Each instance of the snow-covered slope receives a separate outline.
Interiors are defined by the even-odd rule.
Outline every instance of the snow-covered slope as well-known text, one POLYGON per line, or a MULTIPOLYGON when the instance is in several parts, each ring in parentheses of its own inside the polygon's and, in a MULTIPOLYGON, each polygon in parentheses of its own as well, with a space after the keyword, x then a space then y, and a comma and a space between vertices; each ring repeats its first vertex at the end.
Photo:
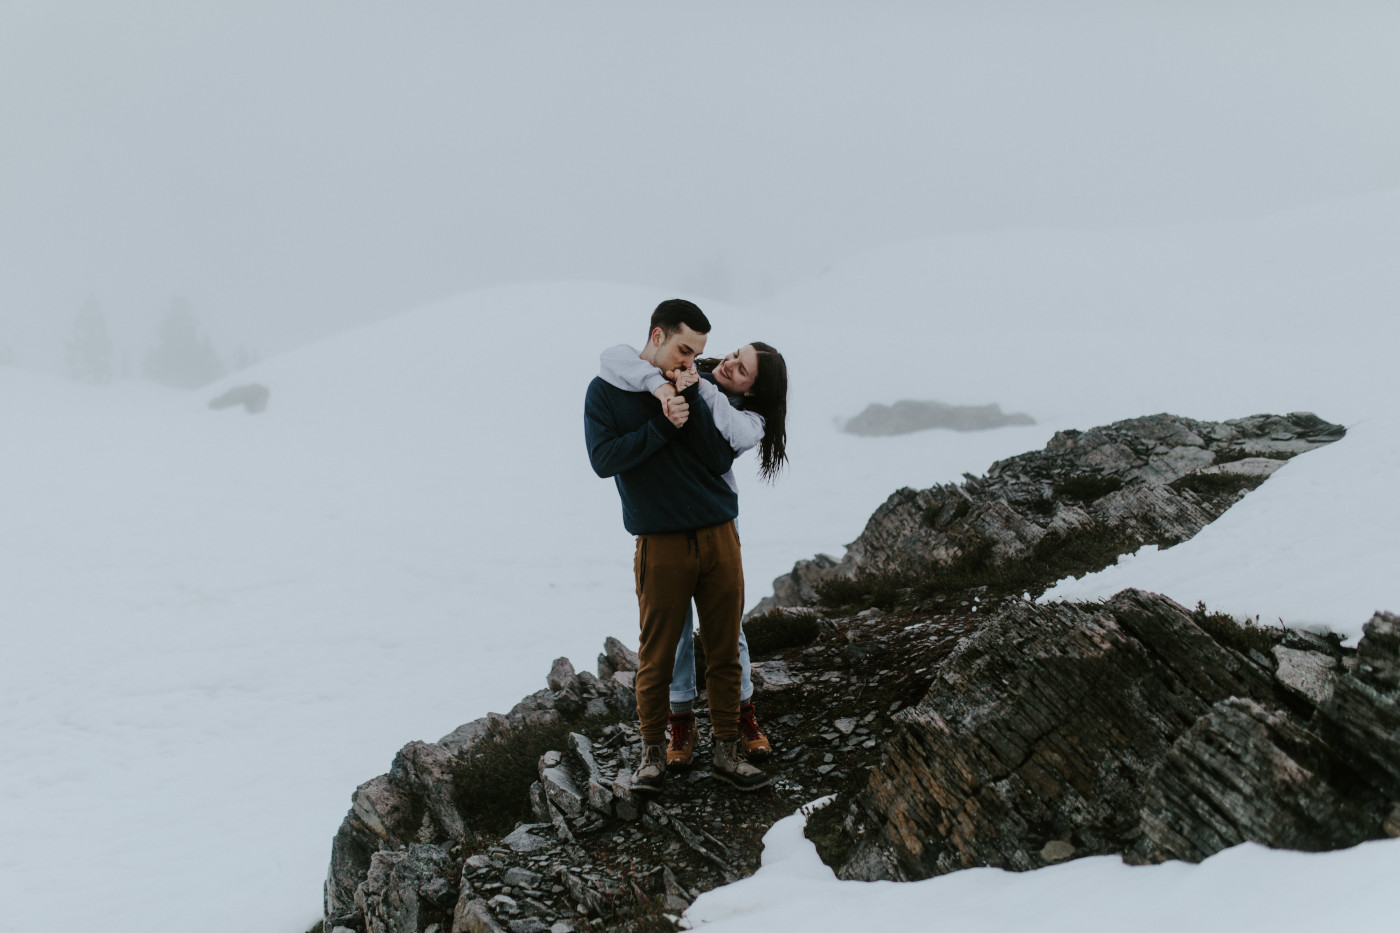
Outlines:
MULTIPOLYGON (((65 927, 119 930, 303 931, 315 919, 330 840, 356 783, 383 771, 403 741, 432 738, 538 688, 556 655, 589 667, 606 634, 636 637, 630 551, 613 486, 590 473, 582 445, 581 400, 602 346, 644 338, 648 311, 666 294, 625 285, 561 284, 495 289, 441 302, 265 363, 229 382, 261 381, 273 390, 269 410, 256 417, 204 407, 219 387, 190 396, 133 385, 87 390, 0 367, 0 600, 7 651, 0 689, 0 896, 7 930, 65 927)), ((999 458, 1042 446, 1052 432, 1164 409, 1203 419, 1304 408, 1353 427, 1350 438, 1288 466, 1240 507, 1261 519, 1154 556, 1210 555, 1149 579, 1146 555, 1119 570, 1112 587, 1160 578, 1178 600, 1353 628, 1376 607, 1400 608, 1392 583, 1372 568, 1396 565, 1393 506, 1382 481, 1400 453, 1388 351, 1398 342, 1392 304, 1400 276, 1385 247, 1400 241, 1400 197, 1393 194, 1225 227, 1096 233, 1043 231, 911 243, 852 258, 810 284, 755 308, 699 300, 713 319, 712 350, 762 338, 785 351, 792 373, 790 470, 771 488, 756 482, 750 460, 739 467, 749 605, 797 558, 840 550, 893 488, 954 480, 999 458), (974 434, 935 432, 876 439, 838 434, 833 420, 900 397, 999 403, 1041 418, 1040 425, 974 434), (1347 562, 1356 572, 1346 577, 1291 572, 1268 606, 1252 607, 1274 585, 1258 574, 1205 576, 1204 565, 1285 565, 1298 567, 1347 562), (1361 541, 1367 563, 1339 552, 1361 541)), ((1090 868, 1068 867, 1061 877, 1096 885, 1090 868)), ((1027 896, 1026 929, 1039 910, 1027 896)))

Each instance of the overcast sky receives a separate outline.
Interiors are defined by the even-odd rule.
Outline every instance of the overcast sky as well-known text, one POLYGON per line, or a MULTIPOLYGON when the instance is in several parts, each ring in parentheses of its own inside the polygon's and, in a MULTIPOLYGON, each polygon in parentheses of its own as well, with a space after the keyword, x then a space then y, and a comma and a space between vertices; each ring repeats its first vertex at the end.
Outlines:
POLYGON ((854 251, 912 237, 1027 226, 1117 226, 1232 217, 1400 186, 1400 5, 1392 2, 862 2, 349 2, 0 0, 0 344, 25 364, 52 365, 84 299, 98 298, 123 348, 138 362, 173 296, 186 297, 222 350, 248 345, 267 355, 463 290, 502 282, 565 278, 628 281, 750 301, 854 251))

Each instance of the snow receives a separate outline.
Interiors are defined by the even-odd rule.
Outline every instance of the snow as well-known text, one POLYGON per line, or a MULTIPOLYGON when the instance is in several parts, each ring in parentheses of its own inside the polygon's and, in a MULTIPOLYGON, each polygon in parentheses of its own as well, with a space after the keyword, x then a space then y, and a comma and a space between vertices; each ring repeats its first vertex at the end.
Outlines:
MULTIPOLYGON (((0 692, 0 894, 6 930, 86 929, 302 932, 316 920, 331 838, 357 784, 384 771, 405 741, 433 738, 539 688, 555 656, 589 668, 607 634, 635 640, 630 548, 613 485, 591 474, 582 445, 581 398, 604 346, 643 339, 647 313, 667 292, 625 285, 562 282, 491 289, 452 298, 273 359, 199 394, 129 384, 95 390, 0 366, 0 594, 6 646, 0 692), (246 380, 272 388, 265 414, 207 410, 207 398, 246 380)), ((1019 231, 903 243, 852 258, 765 303, 738 307, 696 296, 715 324, 712 351, 764 339, 784 351, 791 370, 790 471, 770 487, 739 465, 749 605, 798 559, 840 551, 894 488, 948 482, 1046 442, 1053 432, 1164 410, 1203 419, 1308 409, 1350 428, 1347 439, 1293 461, 1196 539, 1056 590, 1057 596, 1145 585, 1182 602, 1356 634, 1375 608, 1397 609, 1394 472, 1400 453, 1394 381, 1400 191, 1236 223, 1123 231, 1019 231), (883 439, 841 435, 834 421, 899 397, 1000 405, 1036 416, 1039 425, 968 434, 934 431, 883 439)), ((720 929, 932 920, 957 928, 1015 930, 1050 926, 1245 929, 1263 914, 1272 930, 1382 920, 1366 880, 1395 871, 1399 842, 1309 856, 1240 847, 1200 865, 1128 869, 1109 859, 1086 859, 1024 876, 976 870, 903 887, 838 883, 820 868, 793 823, 778 824, 757 877, 707 896, 690 913, 720 929)))
POLYGON ((1390 890, 1400 863, 1400 844, 1386 839, 1327 854, 1271 850, 1251 842, 1220 853, 1198 865, 1175 862, 1152 867, 1128 866, 1116 857, 1088 857, 1022 874, 989 868, 972 869, 913 883, 837 881, 802 835, 805 817, 799 813, 777 822, 764 837, 764 862, 754 876, 701 895, 684 916, 693 927, 706 933, 764 933, 775 930, 922 929, 982 933, 1033 930, 1037 933, 1181 933, 1235 933, 1382 928, 1392 910, 1390 890))
POLYGON ((1189 606, 1203 600, 1210 609, 1265 624, 1336 630, 1354 645, 1374 612, 1400 605, 1394 529, 1400 528, 1400 498, 1394 494, 1395 477, 1400 474, 1400 418, 1377 416, 1352 426, 1345 440, 1285 463, 1268 481, 1192 539, 1165 551, 1150 545, 1098 573, 1063 580, 1039 600, 1101 600, 1130 585, 1168 595, 1189 606))

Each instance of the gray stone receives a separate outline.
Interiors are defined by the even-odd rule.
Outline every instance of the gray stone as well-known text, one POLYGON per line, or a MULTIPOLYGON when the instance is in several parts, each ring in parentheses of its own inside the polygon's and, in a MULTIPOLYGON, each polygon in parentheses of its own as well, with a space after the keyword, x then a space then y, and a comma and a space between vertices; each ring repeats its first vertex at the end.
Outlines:
POLYGON ((612 815, 614 796, 610 786, 599 780, 589 779, 586 789, 587 800, 589 808, 604 815, 612 815))
POLYGON ((1204 475, 1231 475, 1255 477, 1268 477, 1285 465, 1286 461, 1272 458, 1247 458, 1211 466, 1196 471, 1204 475))
POLYGON ((1051 840, 1044 845, 1040 852, 1041 859, 1047 864, 1053 864, 1067 860, 1073 857, 1077 850, 1075 846, 1067 840, 1051 840))
POLYGON ((458 904, 453 917, 452 933, 505 933, 504 929, 497 922, 486 901, 480 898, 469 900, 463 898, 458 904))
POLYGON ((756 662, 751 663, 751 675, 755 687, 769 693, 775 693, 790 689, 800 685, 800 678, 791 671, 787 662, 780 660, 756 662))
POLYGON ((371 832, 353 810, 343 820, 333 840, 331 857, 323 890, 323 911, 327 926, 354 922, 359 913, 355 903, 355 893, 367 873, 373 855, 383 843, 382 838, 371 832))
POLYGON ((508 924, 511 933, 548 933, 550 928, 540 920, 533 918, 524 918, 526 919, 512 920, 508 924))
POLYGON ((625 690, 629 691, 633 691, 635 686, 635 672, 631 671, 620 671, 613 674, 610 681, 625 690))
POLYGON ((618 818, 628 822, 637 820, 642 815, 642 803, 632 794, 631 785, 632 771, 626 767, 622 767, 611 786, 614 799, 612 805, 613 812, 618 818))
POLYGON ((437 743, 452 752, 457 753, 469 752, 491 734, 486 716, 457 727, 454 731, 443 737, 437 743))
POLYGON ((540 822, 550 822, 550 813, 542 782, 536 781, 529 786, 529 798, 533 817, 540 822))
POLYGON ((1327 654, 1290 648, 1277 644, 1271 649, 1278 666, 1274 676, 1284 687, 1315 705, 1321 705, 1331 698, 1335 688, 1336 672, 1339 666, 1334 658, 1327 654))
MULTIPOLYGON (((639 668, 639 659, 636 653, 619 640, 611 636, 604 640, 604 656, 613 672, 636 672, 639 668)), ((600 677, 604 676, 600 672, 600 677)))
POLYGON ((602 780, 602 775, 593 753, 593 743, 585 736, 576 732, 571 732, 566 739, 566 749, 571 758, 591 780, 602 780))
POLYGON ((397 840, 405 838, 413 823, 413 806, 410 793, 390 782, 389 775, 381 775, 359 786, 352 797, 352 811, 373 834, 383 840, 397 840))
POLYGON ((547 678, 548 687, 552 692, 557 693, 571 689, 577 690, 578 684, 578 677, 572 664, 567 657, 560 657, 554 661, 547 678))
POLYGON ((537 888, 543 878, 540 874, 520 867, 512 867, 507 869, 502 878, 504 884, 514 887, 537 888))
POLYGON ((488 905, 494 913, 515 913, 519 911, 518 901, 504 894, 498 894, 488 899, 488 905))
POLYGON ((582 815, 584 807, 584 797, 571 776, 561 767, 550 767, 540 772, 540 779, 546 799, 568 817, 577 817, 582 815))
POLYGON ((833 725, 842 735, 850 735, 854 730, 858 724, 858 720, 851 718, 842 718, 834 721, 833 725))
POLYGON ((219 409, 241 405, 248 414, 260 413, 266 409, 271 391, 264 385, 254 383, 234 387, 209 401, 208 406, 212 409, 219 409))
POLYGON ((534 829, 549 828, 552 824, 546 823, 521 824, 501 841, 515 852, 524 853, 533 852, 549 848, 553 845, 552 841, 533 834, 534 829))
POLYGON ((667 909, 679 913, 687 909, 690 905, 691 901, 688 894, 680 884, 669 866, 663 866, 663 880, 665 895, 665 905, 667 909))
POLYGON ((455 781, 453 775, 453 754, 442 746, 415 740, 404 746, 396 756, 390 769, 389 778, 393 784, 411 793, 424 803, 438 830, 437 839, 459 839, 467 835, 467 828, 455 804, 455 781))
POLYGON ((364 881, 356 891, 355 903, 365 922, 366 933, 421 933, 429 924, 428 915, 434 907, 419 893, 431 883, 452 873, 452 860, 446 851, 438 846, 415 844, 405 850, 375 853, 364 881))

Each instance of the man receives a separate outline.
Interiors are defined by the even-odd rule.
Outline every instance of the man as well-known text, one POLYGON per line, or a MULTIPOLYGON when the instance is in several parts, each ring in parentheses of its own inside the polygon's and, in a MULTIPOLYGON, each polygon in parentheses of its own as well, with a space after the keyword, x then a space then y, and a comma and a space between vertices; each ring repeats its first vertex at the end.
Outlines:
MULTIPOLYGON (((666 733, 671 675, 678 641, 691 599, 698 609, 701 639, 707 658, 707 682, 714 739, 713 774, 744 791, 768 785, 769 777, 744 759, 738 727, 740 679, 738 642, 744 597, 741 555, 734 523, 738 509, 737 495, 723 479, 734 461, 734 450, 720 433, 695 384, 664 402, 645 392, 627 392, 596 377, 589 385, 585 401, 585 435, 591 466, 600 477, 614 477, 622 503, 624 527, 637 537, 634 571, 640 614, 640 664, 635 683, 642 738, 642 760, 632 779, 636 791, 660 792, 666 773, 666 733)), ((690 370, 705 345, 711 325, 696 304, 680 299, 669 299, 654 310, 648 340, 640 357, 669 375, 690 370)))

